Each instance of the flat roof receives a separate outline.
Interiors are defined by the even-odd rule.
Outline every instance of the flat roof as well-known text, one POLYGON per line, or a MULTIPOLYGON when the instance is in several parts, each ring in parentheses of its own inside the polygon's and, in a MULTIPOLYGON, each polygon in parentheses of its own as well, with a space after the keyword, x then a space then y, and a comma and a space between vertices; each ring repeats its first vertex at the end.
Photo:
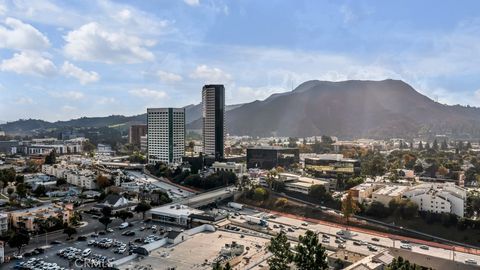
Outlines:
POLYGON ((290 150, 294 149, 298 150, 300 148, 293 148, 281 146, 250 146, 252 147, 247 147, 247 151, 249 149, 268 150, 290 150))
POLYGON ((382 188, 381 188, 373 193, 373 194, 380 195, 395 196, 402 195, 402 191, 403 192, 410 188, 407 186, 386 186, 382 188))
POLYGON ((189 207, 189 206, 178 204, 173 204, 171 205, 166 205, 151 209, 150 212, 156 214, 176 215, 179 216, 188 216, 192 214, 202 214, 205 212, 204 211, 189 207))

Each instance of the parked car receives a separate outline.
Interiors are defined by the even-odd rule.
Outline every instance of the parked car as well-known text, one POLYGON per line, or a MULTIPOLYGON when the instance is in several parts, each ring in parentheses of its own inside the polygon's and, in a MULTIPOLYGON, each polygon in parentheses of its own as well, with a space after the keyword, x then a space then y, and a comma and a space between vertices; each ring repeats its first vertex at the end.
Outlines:
POLYGON ((408 244, 402 244, 401 243, 400 248, 408 250, 411 250, 412 248, 412 246, 408 244))
POLYGON ((420 248, 425 250, 429 250, 429 247, 425 245, 421 245, 420 248))

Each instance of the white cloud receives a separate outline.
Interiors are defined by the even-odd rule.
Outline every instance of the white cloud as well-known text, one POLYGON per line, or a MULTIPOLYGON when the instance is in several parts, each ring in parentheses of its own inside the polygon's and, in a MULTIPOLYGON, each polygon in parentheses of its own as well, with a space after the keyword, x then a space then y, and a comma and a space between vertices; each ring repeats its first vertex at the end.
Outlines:
POLYGON ((178 74, 166 72, 161 70, 158 70, 156 74, 159 78, 161 80, 165 82, 178 82, 182 80, 183 79, 182 76, 178 75, 178 74))
POLYGON ((275 93, 284 92, 288 89, 286 89, 281 87, 270 87, 267 86, 263 87, 259 87, 255 88, 251 87, 239 87, 236 89, 234 89, 233 97, 234 96, 235 103, 238 103, 249 102, 253 100, 263 100, 275 93))
POLYGON ((77 110, 77 108, 73 106, 69 105, 65 105, 61 107, 61 110, 64 112, 71 112, 77 110))
POLYGON ((25 74, 41 76, 50 76, 55 74, 56 68, 52 61, 35 52, 22 52, 18 53, 15 53, 13 57, 10 59, 3 60, 0 65, 0 70, 14 72, 20 74, 25 74))
POLYGON ((28 97, 22 97, 18 98, 15 102, 16 104, 23 105, 34 104, 34 102, 32 98, 28 97))
POLYGON ((147 61, 152 61, 154 57, 153 53, 146 48, 151 46, 155 43, 149 40, 145 40, 133 35, 128 35, 122 32, 109 32, 102 28, 98 23, 93 22, 84 25, 79 28, 68 33, 64 38, 67 43, 64 48, 65 54, 75 60, 79 60, 108 63, 137 63, 147 61))
POLYGON ((112 97, 101 97, 96 99, 96 103, 102 105, 115 103, 116 101, 116 99, 112 97))
POLYGON ((153 90, 145 88, 140 88, 142 89, 137 89, 131 90, 128 92, 132 95, 143 98, 156 99, 162 99, 167 97, 168 96, 166 92, 164 91, 153 90))
POLYGON ((200 0, 184 0, 184 2, 188 5, 192 6, 196 6, 200 5, 200 0))
POLYGON ((4 5, 0 4, 0 15, 2 15, 6 14, 7 9, 4 5))
POLYGON ((226 83, 232 80, 232 76, 229 74, 218 68, 213 68, 209 67, 206 65, 201 65, 196 67, 196 68, 190 76, 191 78, 198 79, 202 79, 204 82, 209 83, 226 83))
POLYGON ((63 74, 67 77, 72 77, 78 79, 82 85, 89 83, 99 81, 100 77, 97 72, 91 71, 89 72, 82 69, 78 67, 67 61, 65 61, 61 69, 61 73, 63 74))
MULTIPOLYGON (((42 50, 48 48, 50 45, 48 38, 30 24, 26 24, 19 20, 12 18, 6 18, 3 24, 0 24, 0 48, 5 48, 17 50, 42 50)), ((0 11, 1 14, 1 8, 0 11)))
POLYGON ((85 96, 82 92, 74 91, 67 91, 65 92, 49 92, 50 96, 57 98, 61 98, 71 100, 79 100, 84 98, 85 96))

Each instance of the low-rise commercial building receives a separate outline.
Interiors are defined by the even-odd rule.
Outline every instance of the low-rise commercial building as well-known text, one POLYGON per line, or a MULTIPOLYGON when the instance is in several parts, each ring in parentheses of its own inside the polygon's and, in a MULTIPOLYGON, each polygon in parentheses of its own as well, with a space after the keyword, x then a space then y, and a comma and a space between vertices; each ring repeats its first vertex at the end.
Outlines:
POLYGON ((203 214, 204 211, 189 207, 185 205, 167 205, 154 208, 149 211, 151 215, 152 220, 160 222, 165 223, 183 226, 188 226, 190 223, 190 217, 192 214, 199 215, 203 214))
POLYGON ((288 173, 279 173, 278 180, 283 182, 287 191, 297 192, 307 194, 309 194, 312 186, 315 185, 320 185, 325 187, 326 191, 329 191, 330 183, 327 181, 312 178, 288 173))
POLYGON ((416 203, 419 207, 419 211, 426 211, 436 213, 451 213, 464 218, 465 209, 465 205, 467 198, 467 194, 466 190, 452 183, 424 183, 411 188, 411 189, 403 194, 403 198, 407 198, 416 203))
POLYGON ((213 163, 211 168, 216 172, 220 172, 222 171, 235 173, 238 177, 239 176, 246 174, 247 169, 246 168, 246 164, 242 163, 228 162, 218 162, 218 161, 213 163))

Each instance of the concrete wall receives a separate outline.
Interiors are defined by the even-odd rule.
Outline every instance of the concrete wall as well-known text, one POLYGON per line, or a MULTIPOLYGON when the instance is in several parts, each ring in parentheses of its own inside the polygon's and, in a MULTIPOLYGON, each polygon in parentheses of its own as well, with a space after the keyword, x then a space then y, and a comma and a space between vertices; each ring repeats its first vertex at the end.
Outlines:
POLYGON ((390 248, 390 254, 395 257, 401 256, 405 259, 406 257, 412 263, 416 263, 417 265, 421 265, 426 267, 430 267, 437 270, 470 270, 479 269, 477 265, 469 265, 459 262, 455 262, 450 259, 452 258, 441 258, 413 252, 406 250, 394 248, 390 248))
POLYGON ((195 227, 184 232, 186 234, 190 236, 191 236, 198 233, 206 231, 211 232, 217 231, 213 225, 208 224, 204 224, 200 226, 195 227))

